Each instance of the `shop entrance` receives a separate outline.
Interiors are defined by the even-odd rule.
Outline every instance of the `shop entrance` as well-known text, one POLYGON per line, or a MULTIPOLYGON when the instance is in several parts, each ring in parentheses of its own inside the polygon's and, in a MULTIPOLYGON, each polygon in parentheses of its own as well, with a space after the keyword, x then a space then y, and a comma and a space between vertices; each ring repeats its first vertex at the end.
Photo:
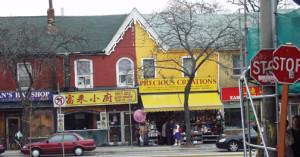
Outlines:
MULTIPOLYGON (((130 132, 130 116, 129 112, 109 112, 108 114, 109 128, 108 137, 109 145, 121 145, 130 144, 131 139, 130 132)), ((135 128, 134 121, 132 117, 132 141, 136 141, 136 137, 134 136, 135 128)))
POLYGON ((6 137, 7 148, 10 149, 11 149, 10 147, 10 143, 14 141, 15 137, 15 135, 20 129, 20 118, 18 117, 7 117, 6 120, 6 135, 7 139, 6 137))

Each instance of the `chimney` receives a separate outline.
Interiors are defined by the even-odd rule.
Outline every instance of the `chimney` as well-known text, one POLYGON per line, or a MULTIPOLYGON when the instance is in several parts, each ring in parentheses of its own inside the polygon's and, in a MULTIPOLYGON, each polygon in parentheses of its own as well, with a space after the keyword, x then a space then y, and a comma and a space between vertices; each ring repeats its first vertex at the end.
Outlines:
POLYGON ((61 16, 64 16, 64 8, 61 8, 61 16))
POLYGON ((55 32, 56 30, 55 25, 55 21, 54 10, 52 4, 52 0, 49 0, 49 9, 47 10, 48 24, 48 28, 47 26, 48 32, 55 32))

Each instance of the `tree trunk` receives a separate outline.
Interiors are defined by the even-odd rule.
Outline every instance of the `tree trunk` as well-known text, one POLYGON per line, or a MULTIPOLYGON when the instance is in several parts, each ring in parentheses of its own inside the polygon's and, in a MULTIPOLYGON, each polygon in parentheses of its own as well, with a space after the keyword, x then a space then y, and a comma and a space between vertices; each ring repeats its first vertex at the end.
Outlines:
POLYGON ((189 103, 188 105, 189 96, 191 88, 192 83, 194 79, 194 75, 193 77, 190 77, 188 83, 185 88, 184 99, 184 109, 185 117, 186 137, 186 146, 194 145, 193 144, 191 138, 191 131, 190 116, 189 103))
POLYGON ((28 126, 29 110, 29 102, 24 102, 26 103, 23 103, 21 123, 22 124, 21 128, 22 126, 22 131, 21 131, 23 135, 23 145, 26 144, 27 144, 28 140, 28 126))

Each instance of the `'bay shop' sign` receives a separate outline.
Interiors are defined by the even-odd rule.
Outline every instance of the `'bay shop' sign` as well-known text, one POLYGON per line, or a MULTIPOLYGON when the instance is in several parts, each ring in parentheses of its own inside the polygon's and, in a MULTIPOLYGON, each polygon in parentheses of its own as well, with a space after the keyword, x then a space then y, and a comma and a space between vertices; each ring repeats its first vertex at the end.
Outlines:
MULTIPOLYGON (((189 78, 175 78, 173 79, 140 79, 139 81, 139 85, 140 93, 149 93, 168 92, 184 92, 184 90, 188 82, 189 78)), ((194 78, 191 88, 191 91, 217 91, 217 78, 215 77, 208 77, 206 78, 194 78)))
MULTIPOLYGON (((52 91, 31 91, 30 96, 30 100, 33 101, 47 101, 51 100, 52 101, 53 94, 52 91)), ((9 92, 11 91, 8 91, 4 92, 0 92, 0 102, 17 102, 21 100, 20 95, 21 94, 17 91, 9 92)), ((22 95, 25 96, 26 94, 26 92, 22 92, 22 95)))

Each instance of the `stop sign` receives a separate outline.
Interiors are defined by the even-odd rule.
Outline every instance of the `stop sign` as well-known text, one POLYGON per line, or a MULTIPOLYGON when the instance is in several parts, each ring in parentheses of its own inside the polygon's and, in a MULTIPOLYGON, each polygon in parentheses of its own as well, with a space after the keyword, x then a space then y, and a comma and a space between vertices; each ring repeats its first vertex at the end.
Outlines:
POLYGON ((272 69, 273 55, 274 49, 262 49, 251 59, 250 64, 251 71, 250 73, 253 78, 262 85, 274 85, 276 80, 272 73, 272 69))
POLYGON ((281 45, 278 49, 274 51, 273 58, 273 73, 277 79, 279 83, 282 83, 293 84, 299 80, 300 78, 300 53, 299 49, 295 46, 293 46, 281 45))

